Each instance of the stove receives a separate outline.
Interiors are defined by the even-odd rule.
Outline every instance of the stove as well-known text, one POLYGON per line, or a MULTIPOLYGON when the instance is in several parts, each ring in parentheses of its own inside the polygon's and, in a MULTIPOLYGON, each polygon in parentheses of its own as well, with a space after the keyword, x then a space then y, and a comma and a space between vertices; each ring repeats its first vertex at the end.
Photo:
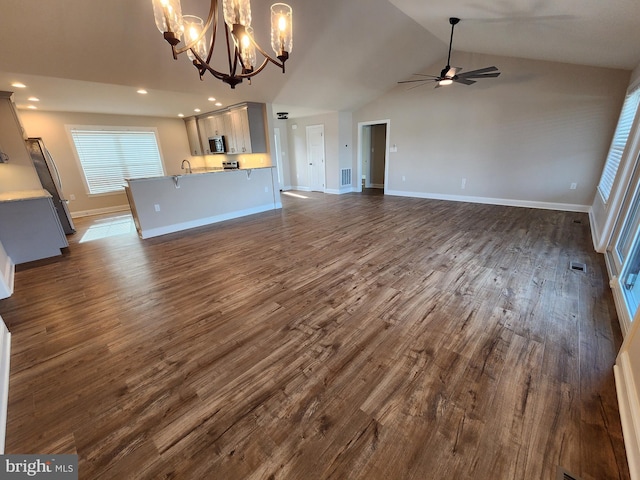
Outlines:
POLYGON ((239 162, 236 160, 226 160, 222 162, 222 165, 223 169, 228 170, 239 169, 239 162))

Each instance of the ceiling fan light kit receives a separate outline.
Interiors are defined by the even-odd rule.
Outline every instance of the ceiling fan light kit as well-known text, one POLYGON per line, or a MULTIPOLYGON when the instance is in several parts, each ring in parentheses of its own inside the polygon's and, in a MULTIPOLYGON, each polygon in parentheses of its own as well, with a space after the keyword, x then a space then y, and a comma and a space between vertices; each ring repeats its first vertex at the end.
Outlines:
POLYGON ((224 19, 224 35, 226 40, 228 67, 226 73, 213 68, 211 64, 215 46, 219 14, 219 0, 210 0, 210 9, 206 22, 199 17, 191 15, 183 15, 180 0, 152 0, 156 26, 171 46, 174 60, 185 51, 196 68, 201 79, 207 71, 233 88, 245 79, 249 80, 263 70, 270 61, 285 72, 285 63, 291 53, 293 41, 292 20, 292 7, 283 3, 276 3, 271 6, 271 45, 276 57, 271 56, 256 43, 251 25, 251 9, 250 0, 221 0, 224 19), (264 58, 258 66, 256 52, 260 53, 264 58))
POLYGON ((442 69, 439 76, 426 75, 422 74, 415 74, 426 78, 403 81, 397 82, 401 84, 407 83, 426 82, 432 81, 436 82, 436 88, 453 84, 454 82, 466 85, 471 85, 475 83, 477 79, 486 78, 494 78, 500 75, 497 67, 493 66, 458 74, 463 68, 450 66, 454 29, 456 25, 461 21, 456 17, 452 17, 448 19, 451 26, 451 31, 447 62, 446 66, 442 69))

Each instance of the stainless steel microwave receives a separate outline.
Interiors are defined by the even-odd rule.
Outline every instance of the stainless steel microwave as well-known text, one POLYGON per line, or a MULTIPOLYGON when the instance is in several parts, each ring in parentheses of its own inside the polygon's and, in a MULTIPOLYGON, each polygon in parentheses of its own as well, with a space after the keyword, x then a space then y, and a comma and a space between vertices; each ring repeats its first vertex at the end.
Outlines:
POLYGON ((226 152, 226 148, 224 136, 215 136, 209 138, 209 149, 212 154, 222 154, 226 152))

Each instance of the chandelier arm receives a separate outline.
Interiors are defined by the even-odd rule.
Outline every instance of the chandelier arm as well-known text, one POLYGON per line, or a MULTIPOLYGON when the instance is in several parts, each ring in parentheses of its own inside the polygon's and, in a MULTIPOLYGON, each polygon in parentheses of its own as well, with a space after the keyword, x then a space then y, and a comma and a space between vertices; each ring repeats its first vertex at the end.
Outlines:
POLYGON ((237 47, 235 46, 235 42, 230 42, 230 34, 228 26, 225 21, 225 32, 227 49, 227 53, 229 65, 229 77, 236 77, 236 73, 238 60, 238 56, 237 47), (233 59, 232 61, 231 47, 231 43, 233 43, 233 59))
MULTIPOLYGON (((208 53, 206 61, 207 65, 211 60, 215 45, 215 41, 217 33, 218 17, 218 9, 217 0, 216 0, 214 9, 213 22, 211 42, 208 53)), ((207 28, 204 28, 203 31, 207 31, 207 28)), ((210 14, 211 16, 211 9, 210 14)))
MULTIPOLYGON (((207 20, 199 35, 195 39, 188 43, 185 40, 185 46, 178 48, 174 48, 175 55, 178 55, 187 51, 193 48, 205 35, 208 29, 210 28, 215 16, 215 19, 212 37, 212 47, 215 41, 215 37, 217 20, 217 0, 212 0, 211 5, 207 20)), ((210 48, 210 52, 211 54, 214 48, 210 48)))
POLYGON ((253 38, 249 37, 249 38, 251 42, 255 47, 265 58, 265 63, 261 66, 260 70, 262 70, 266 64, 267 61, 271 62, 282 69, 284 72, 284 62, 279 62, 273 58, 264 50, 261 47, 253 38))

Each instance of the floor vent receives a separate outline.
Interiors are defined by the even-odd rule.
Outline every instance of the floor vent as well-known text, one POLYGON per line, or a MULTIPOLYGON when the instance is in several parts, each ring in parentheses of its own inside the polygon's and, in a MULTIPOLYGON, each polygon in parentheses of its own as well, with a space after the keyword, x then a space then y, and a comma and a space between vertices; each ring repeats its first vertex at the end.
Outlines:
POLYGON ((586 272, 586 264, 578 262, 572 262, 574 261, 570 262, 570 269, 574 271, 586 272))
POLYGON ((351 168, 343 168, 345 169, 341 169, 341 186, 351 186, 352 182, 352 180, 351 176, 352 172, 351 168))
POLYGON ((573 222, 573 223, 578 224, 582 224, 582 221, 578 219, 574 219, 573 222))
POLYGON ((558 466, 556 480, 581 480, 580 478, 576 476, 571 474, 561 467, 558 466))

